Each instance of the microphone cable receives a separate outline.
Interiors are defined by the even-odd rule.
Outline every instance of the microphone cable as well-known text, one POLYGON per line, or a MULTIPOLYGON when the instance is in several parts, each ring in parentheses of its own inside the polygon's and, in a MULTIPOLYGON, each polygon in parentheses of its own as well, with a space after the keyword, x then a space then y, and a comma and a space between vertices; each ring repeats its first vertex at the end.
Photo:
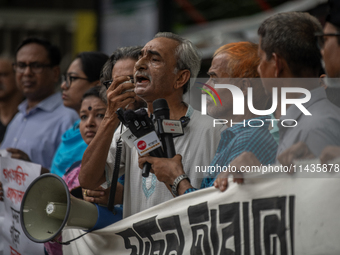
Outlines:
MULTIPOLYGON (((116 143, 116 147, 115 160, 114 169, 112 178, 111 183, 110 194, 109 192, 108 210, 111 211, 115 215, 116 213, 114 209, 114 203, 117 185, 118 178, 120 165, 121 160, 122 148, 122 140, 120 136, 116 143)), ((121 127, 120 134, 122 133, 123 125, 121 122, 121 127)))

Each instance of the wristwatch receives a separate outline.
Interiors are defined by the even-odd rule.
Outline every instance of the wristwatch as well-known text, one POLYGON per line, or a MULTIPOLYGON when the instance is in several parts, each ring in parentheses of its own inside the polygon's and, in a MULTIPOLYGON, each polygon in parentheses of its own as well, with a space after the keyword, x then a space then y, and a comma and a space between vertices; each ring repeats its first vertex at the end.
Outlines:
POLYGON ((190 180, 189 177, 185 174, 181 174, 183 175, 178 176, 175 180, 173 184, 174 185, 170 185, 172 190, 173 195, 176 197, 178 196, 178 191, 177 193, 178 186, 181 181, 185 179, 189 179, 188 180, 190 184, 190 180))

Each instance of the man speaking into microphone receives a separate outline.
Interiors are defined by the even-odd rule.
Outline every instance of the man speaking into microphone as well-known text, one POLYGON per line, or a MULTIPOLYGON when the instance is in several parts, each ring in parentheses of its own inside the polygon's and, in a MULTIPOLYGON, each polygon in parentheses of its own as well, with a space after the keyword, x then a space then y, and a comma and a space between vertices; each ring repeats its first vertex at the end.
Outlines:
MULTIPOLYGON (((135 92, 120 93, 134 86, 130 83, 121 83, 128 80, 128 77, 117 78, 107 91, 108 101, 108 109, 95 138, 84 153, 81 170, 79 176, 80 183, 83 188, 93 189, 103 184, 109 186, 115 161, 116 142, 120 135, 120 128, 115 132, 120 122, 116 113, 118 108, 123 108, 134 100, 135 94, 146 101, 149 113, 153 112, 153 101, 159 98, 166 99, 170 112, 170 119, 177 120, 184 116, 189 117, 190 121, 184 129, 184 135, 174 139, 176 153, 183 155, 182 163, 186 170, 184 178, 190 178, 192 185, 199 185, 204 177, 202 173, 195 173, 195 165, 209 165, 215 154, 220 137, 220 127, 216 128, 211 127, 212 120, 210 116, 203 115, 182 101, 183 94, 187 92, 190 82, 190 78, 196 78, 200 67, 200 58, 196 49, 191 42, 171 33, 158 33, 153 40, 147 43, 141 51, 139 58, 135 65, 135 92)), ((142 177, 138 162, 138 154, 135 148, 130 148, 123 142, 120 169, 125 171, 124 192, 119 196, 123 196, 123 214, 124 218, 166 201, 174 197, 163 183, 159 182, 154 174, 150 174, 147 178, 142 177)), ((115 201, 121 201, 122 197, 116 197, 115 201)))

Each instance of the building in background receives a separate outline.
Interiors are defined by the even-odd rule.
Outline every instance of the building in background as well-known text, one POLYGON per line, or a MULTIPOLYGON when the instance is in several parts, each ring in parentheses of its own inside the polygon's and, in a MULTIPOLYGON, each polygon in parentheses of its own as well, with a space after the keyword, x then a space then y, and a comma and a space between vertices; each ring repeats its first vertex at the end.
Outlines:
POLYGON ((263 20, 274 13, 286 11, 307 11, 319 18, 322 23, 327 12, 326 0, 294 0, 290 1, 284 0, 200 0, 54 0, 50 1, 40 0, 0 0, 0 54, 13 54, 18 43, 25 37, 31 35, 38 35, 46 37, 61 48, 63 56, 62 63, 62 71, 66 70, 67 66, 76 54, 82 51, 99 50, 109 55, 118 47, 136 45, 143 45, 150 40, 159 31, 172 31, 192 40, 201 52, 203 58, 201 71, 199 76, 204 78, 210 65, 213 52, 222 45, 243 40, 257 42, 257 28, 263 20))
POLYGON ((0 54, 9 54, 13 55, 17 46, 22 39, 31 35, 44 37, 60 47, 63 55, 61 67, 64 72, 75 55, 79 52, 97 50, 99 45, 98 26, 99 28, 98 15, 99 11, 98 2, 94 0, 84 0, 80 1, 74 0, 64 0, 52 1, 36 0, 32 1, 18 0, 13 0, 9 1, 0 1, 0 54))

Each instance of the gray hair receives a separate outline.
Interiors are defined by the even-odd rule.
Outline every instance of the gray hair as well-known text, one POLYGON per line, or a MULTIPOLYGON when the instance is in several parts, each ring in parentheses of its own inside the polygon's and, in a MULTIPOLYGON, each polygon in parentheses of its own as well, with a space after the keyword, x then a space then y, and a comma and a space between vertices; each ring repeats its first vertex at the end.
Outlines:
POLYGON ((99 86, 100 88, 99 93, 99 97, 107 106, 107 90, 105 86, 99 86))
POLYGON ((109 58, 107 61, 104 65, 101 73, 101 77, 100 81, 103 82, 111 79, 112 77, 112 70, 117 61, 123 59, 132 59, 137 61, 141 50, 143 46, 131 46, 129 47, 125 47, 117 48, 109 58))
POLYGON ((307 13, 299 12, 287 12, 285 13, 278 13, 266 19, 260 26, 258 30, 258 33, 261 38, 261 48, 266 54, 268 60, 272 58, 272 53, 276 53, 285 59, 293 75, 297 77, 309 76, 309 75, 317 77, 322 67, 321 60, 322 59, 320 51, 317 46, 317 41, 314 34, 318 32, 322 32, 322 27, 319 21, 314 17, 307 13))
MULTIPOLYGON (((156 34, 154 38, 158 38, 162 37, 171 39, 176 40, 179 44, 176 49, 176 53, 177 63, 175 71, 176 74, 180 70, 186 70, 186 69, 190 71, 190 78, 195 79, 197 76, 200 69, 201 62, 201 58, 195 45, 190 41, 177 35, 170 32, 160 32, 156 34)), ((183 94, 187 93, 190 83, 190 79, 189 79, 183 87, 183 94)))
MULTIPOLYGON (((111 80, 112 78, 112 70, 117 61, 124 59, 132 59, 137 61, 141 50, 143 46, 132 46, 128 47, 125 47, 117 48, 109 58, 104 65, 101 72, 100 79, 101 84, 105 81, 111 80)), ((107 89, 103 84, 100 89, 99 93, 102 100, 103 101, 107 103, 107 95, 106 93, 107 89)))

